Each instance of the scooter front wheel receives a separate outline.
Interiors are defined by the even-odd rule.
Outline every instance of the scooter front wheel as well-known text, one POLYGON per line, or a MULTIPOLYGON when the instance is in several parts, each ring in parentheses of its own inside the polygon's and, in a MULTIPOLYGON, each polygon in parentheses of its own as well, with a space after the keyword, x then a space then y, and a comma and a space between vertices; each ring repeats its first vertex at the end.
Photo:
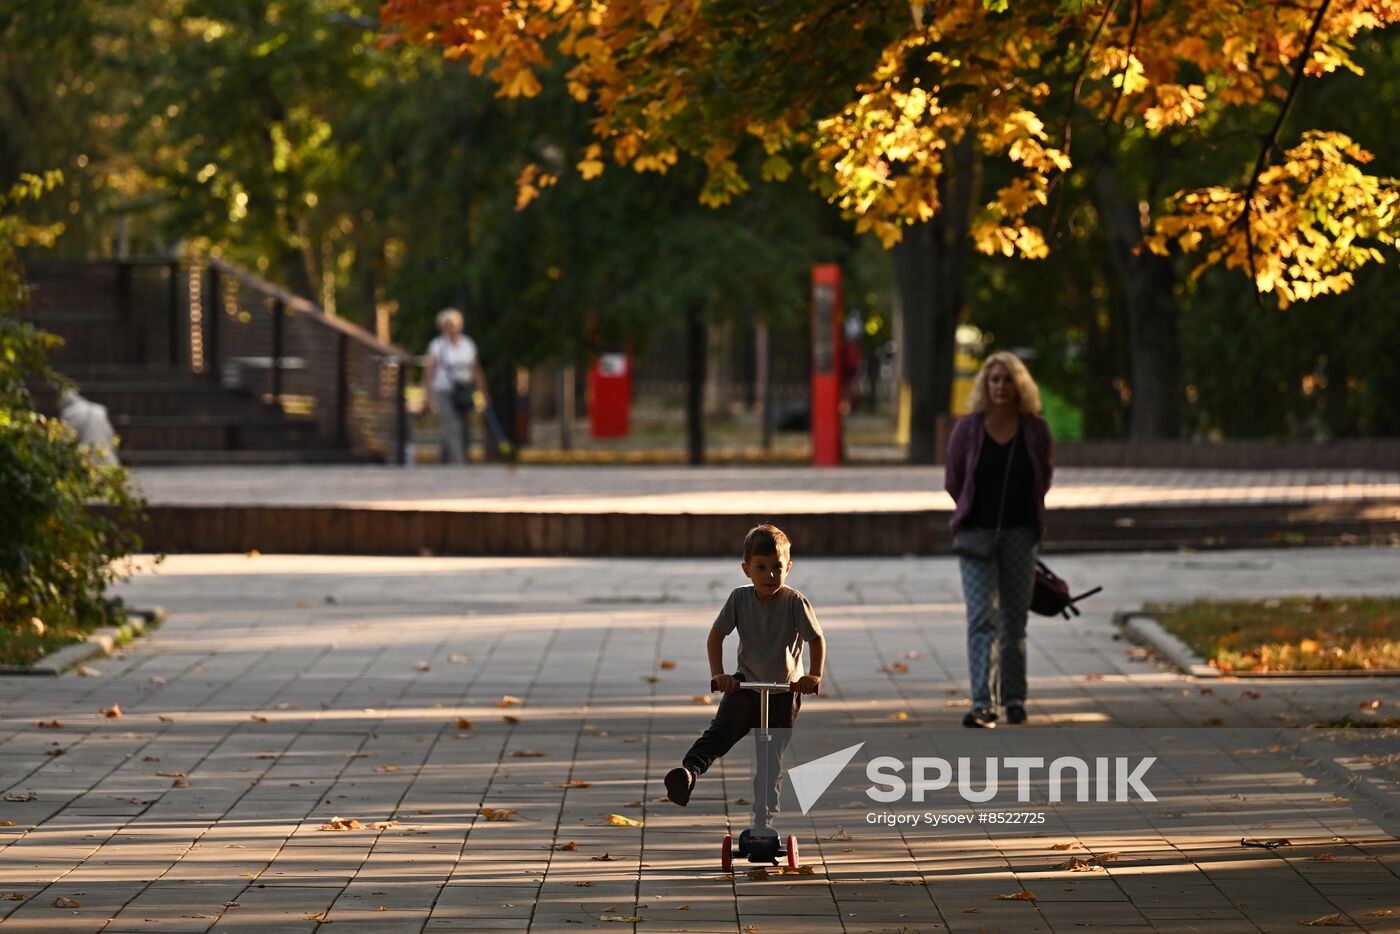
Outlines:
POLYGON ((792 869, 797 869, 799 866, 799 850, 796 836, 787 836, 787 852, 786 856, 787 862, 787 866, 792 869))
POLYGON ((731 835, 726 834, 723 838, 721 857, 721 870, 727 872, 732 871, 732 846, 733 840, 731 835))

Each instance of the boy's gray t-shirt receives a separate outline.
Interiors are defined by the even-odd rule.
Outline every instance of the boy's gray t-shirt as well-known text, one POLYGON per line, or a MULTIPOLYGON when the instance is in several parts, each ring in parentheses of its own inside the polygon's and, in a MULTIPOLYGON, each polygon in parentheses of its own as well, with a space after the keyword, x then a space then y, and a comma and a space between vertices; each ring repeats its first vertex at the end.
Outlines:
POLYGON ((803 675, 802 649, 805 641, 814 641, 822 636, 822 629, 808 600, 798 591, 785 586, 767 605, 759 601, 753 585, 735 588, 715 620, 713 628, 725 635, 737 629, 739 636, 738 665, 741 680, 769 682, 794 682, 803 675))

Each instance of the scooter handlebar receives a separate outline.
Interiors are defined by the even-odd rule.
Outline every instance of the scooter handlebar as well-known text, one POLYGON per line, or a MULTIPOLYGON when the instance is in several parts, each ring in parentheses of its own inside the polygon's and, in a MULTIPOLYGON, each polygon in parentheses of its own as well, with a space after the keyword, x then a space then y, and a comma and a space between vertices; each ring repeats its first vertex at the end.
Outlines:
MULTIPOLYGON (((798 693, 798 682, 744 682, 740 681, 737 686, 741 690, 766 690, 772 693, 798 693)), ((710 684, 710 691, 718 691, 717 679, 712 678, 710 684)), ((813 694, 819 693, 814 690, 813 694)))

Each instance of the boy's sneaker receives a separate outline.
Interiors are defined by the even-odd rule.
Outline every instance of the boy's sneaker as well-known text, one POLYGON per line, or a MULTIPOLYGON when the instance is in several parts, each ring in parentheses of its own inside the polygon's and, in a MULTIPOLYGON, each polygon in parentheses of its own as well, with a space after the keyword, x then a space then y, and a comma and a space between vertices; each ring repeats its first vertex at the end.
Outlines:
POLYGON ((1009 705, 1006 710, 1008 723, 1015 725, 1024 724, 1027 719, 1027 714, 1025 708, 1021 705, 1009 705))
POLYGON ((963 725, 970 728, 984 728, 988 729, 995 728, 997 721, 997 714, 994 708, 987 707, 977 707, 964 716, 963 725))
POLYGON ((686 767, 676 767, 668 772, 664 781, 668 799, 678 805, 684 807, 688 804, 695 781, 695 776, 686 767))

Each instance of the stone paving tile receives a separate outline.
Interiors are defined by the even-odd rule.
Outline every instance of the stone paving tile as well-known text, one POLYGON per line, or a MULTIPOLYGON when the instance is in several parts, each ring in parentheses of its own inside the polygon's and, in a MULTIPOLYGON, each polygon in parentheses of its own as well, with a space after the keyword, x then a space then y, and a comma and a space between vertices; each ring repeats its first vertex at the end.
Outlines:
MULTIPOLYGON (((610 906, 649 918, 642 930, 779 931, 1066 930, 1079 927, 1178 930, 1296 929, 1299 920, 1343 910, 1373 931, 1391 922, 1355 916, 1395 905, 1400 851, 1386 818, 1330 779, 1236 731, 1310 723, 1382 693, 1376 683, 1285 681, 1205 685, 1127 657, 1106 620, 1112 609, 1162 597, 1318 591, 1394 592, 1394 551, 1358 549, 1179 556, 1081 556, 1056 561, 1065 576, 1107 584, 1106 602, 1076 621, 1036 621, 1031 630, 1032 728, 982 737, 997 755, 1053 753, 1070 727, 1125 725, 1183 731, 1191 748, 1161 760, 1158 805, 1045 807, 1048 822, 1033 832, 1005 833, 974 825, 892 833, 864 822, 865 812, 823 807, 781 819, 798 836, 814 877, 726 878, 718 869, 719 836, 748 824, 748 754, 733 754, 702 780, 686 812, 662 802, 660 780, 715 709, 690 702, 706 681, 702 633, 736 578, 732 561, 637 561, 180 557, 123 587, 134 603, 162 603, 173 613, 164 627, 99 666, 103 678, 0 679, 0 780, 8 794, 35 788, 35 799, 0 806, 17 827, 0 835, 0 888, 30 897, 0 905, 7 929, 92 930, 116 916, 108 930, 313 930, 324 911, 334 930, 625 930, 594 917, 610 906), (1102 872, 1072 874, 1059 868, 1069 855, 1119 854, 1102 872), (1240 836, 1290 836, 1294 847, 1263 852, 1239 847, 1240 836), (340 833, 319 830, 333 816, 399 824, 340 833), (95 893, 71 916, 51 904, 68 890, 95 893), (645 821, 643 829, 607 826, 609 812, 645 821), (486 821, 482 807, 517 809, 509 821, 486 821), (126 716, 110 721, 96 712, 116 700, 126 716), (996 897, 1030 888, 1035 903, 996 897), (61 732, 36 729, 50 717, 65 723, 61 732)), ((798 724, 805 756, 867 741, 938 748, 966 705, 959 588, 951 561, 804 561, 794 583, 814 600, 831 642, 831 675, 798 724), (908 674, 880 670, 903 657, 908 674)), ((1137 735, 1097 731, 1128 756, 1154 751, 1137 735)), ((975 810, 948 796, 923 805, 937 811, 975 810)), ((858 795, 861 784, 843 778, 828 795, 858 795)))

